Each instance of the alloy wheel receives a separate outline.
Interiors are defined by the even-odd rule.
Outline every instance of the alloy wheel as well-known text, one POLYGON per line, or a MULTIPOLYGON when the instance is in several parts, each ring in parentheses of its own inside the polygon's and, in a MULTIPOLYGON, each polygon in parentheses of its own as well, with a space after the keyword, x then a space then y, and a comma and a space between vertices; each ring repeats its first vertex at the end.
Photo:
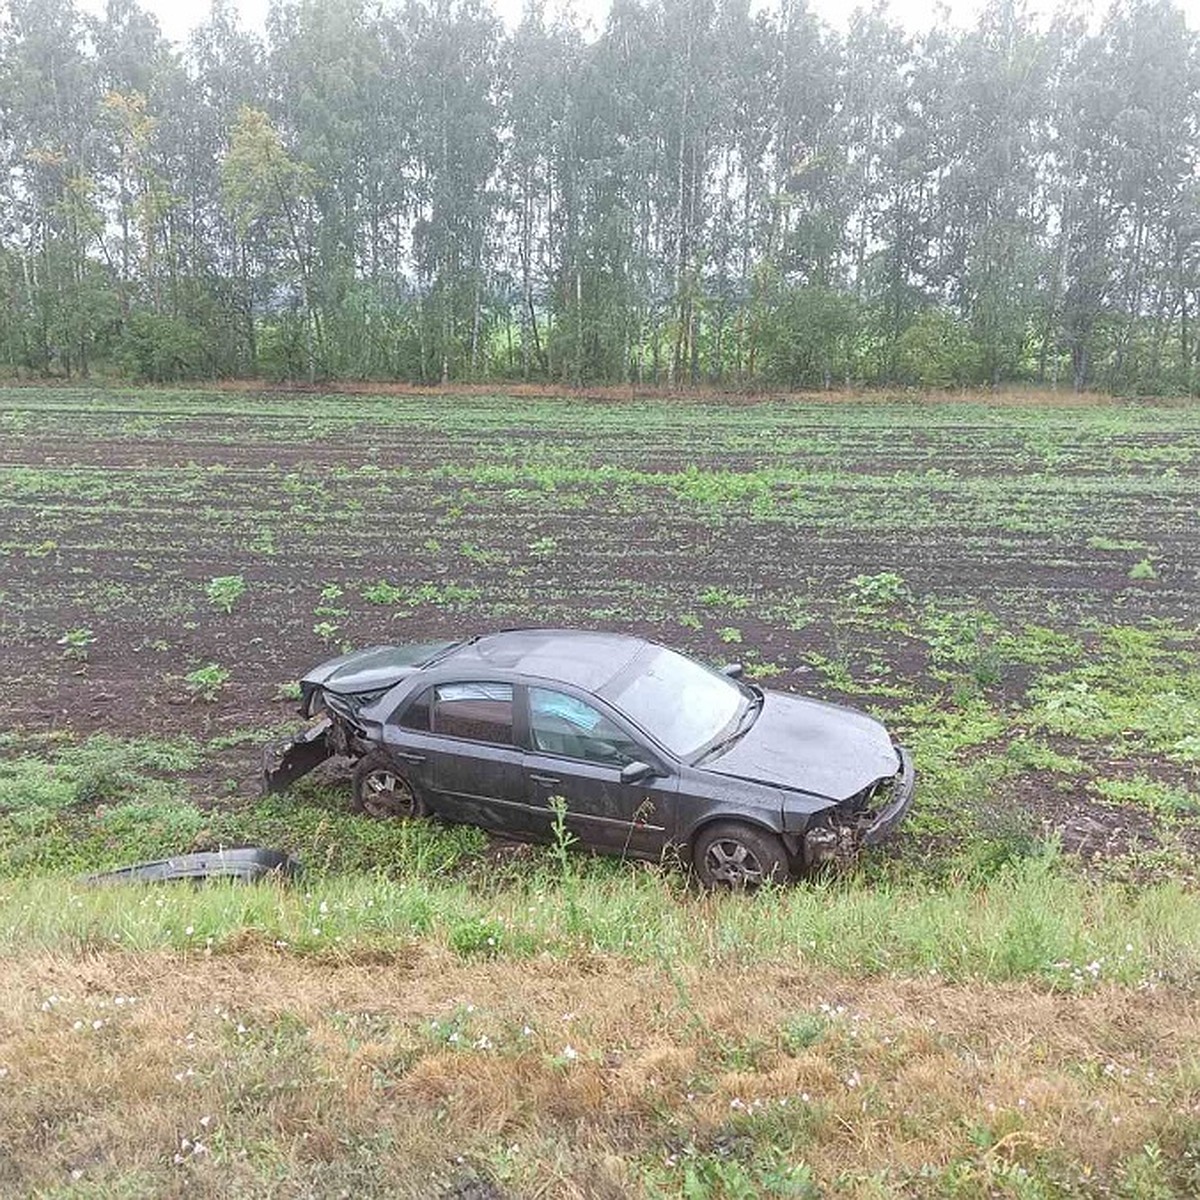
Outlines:
POLYGON ((713 879, 735 888, 755 887, 764 882, 764 872, 761 864, 752 849, 739 840, 732 838, 722 838, 713 842, 708 848, 706 854, 706 866, 713 879))
POLYGON ((415 797, 409 784, 393 771, 386 768, 377 768, 366 775, 362 783, 362 808, 369 815, 379 818, 400 818, 413 816, 415 811, 415 797))

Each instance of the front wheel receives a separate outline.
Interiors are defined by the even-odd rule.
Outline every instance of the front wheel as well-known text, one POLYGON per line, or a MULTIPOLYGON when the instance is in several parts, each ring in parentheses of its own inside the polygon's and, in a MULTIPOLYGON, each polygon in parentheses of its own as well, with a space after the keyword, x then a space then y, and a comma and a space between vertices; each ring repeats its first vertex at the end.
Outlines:
POLYGON ((789 860, 782 842, 771 833, 737 822, 723 822, 708 827, 702 831, 694 845, 693 862, 697 875, 703 885, 709 888, 726 887, 739 890, 751 890, 771 881, 781 882, 789 876, 789 860))
POLYGON ((392 758, 386 751, 374 750, 360 759, 354 770, 352 785, 354 810, 376 818, 384 819, 424 817, 428 808, 405 777, 399 773, 392 758))

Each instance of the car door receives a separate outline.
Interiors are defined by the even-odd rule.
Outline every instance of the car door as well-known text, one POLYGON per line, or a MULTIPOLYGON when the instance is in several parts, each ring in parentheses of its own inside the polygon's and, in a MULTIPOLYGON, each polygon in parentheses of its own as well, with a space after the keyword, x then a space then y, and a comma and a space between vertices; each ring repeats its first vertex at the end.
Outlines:
POLYGON ((391 745, 392 754, 410 767, 432 809, 448 819, 476 824, 502 832, 523 832, 526 786, 522 770, 522 756, 514 740, 514 691, 512 683, 482 680, 462 680, 433 684, 413 700, 397 718, 405 745, 391 745))
POLYGON ((527 730, 523 764, 532 833, 540 838, 551 838, 555 821, 554 800, 560 797, 566 804, 566 826, 586 845, 609 852, 656 858, 675 832, 677 779, 665 771, 631 784, 621 781, 622 768, 637 761, 660 767, 659 756, 648 749, 628 728, 590 701, 559 688, 527 687, 527 730))

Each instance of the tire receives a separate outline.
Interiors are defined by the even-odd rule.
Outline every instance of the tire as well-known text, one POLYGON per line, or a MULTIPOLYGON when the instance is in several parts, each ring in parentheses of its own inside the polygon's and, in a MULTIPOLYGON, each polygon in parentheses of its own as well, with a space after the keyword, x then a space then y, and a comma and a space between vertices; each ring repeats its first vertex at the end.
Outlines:
POLYGON ((392 757, 385 751, 376 749, 371 751, 358 761, 352 776, 353 810, 380 819, 403 819, 427 816, 428 808, 407 778, 398 770, 392 757))
POLYGON ((780 839, 765 831, 743 823, 730 821, 717 823, 704 828, 694 843, 693 865, 700 882, 709 889, 725 887, 735 890, 752 890, 767 882, 782 882, 790 876, 790 865, 787 853, 780 839))

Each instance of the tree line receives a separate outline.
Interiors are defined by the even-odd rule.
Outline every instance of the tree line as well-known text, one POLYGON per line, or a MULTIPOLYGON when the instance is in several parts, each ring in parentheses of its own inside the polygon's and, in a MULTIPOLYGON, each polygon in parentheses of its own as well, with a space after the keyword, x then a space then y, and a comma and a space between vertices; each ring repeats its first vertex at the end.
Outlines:
POLYGON ((1120 0, 1093 29, 1069 8, 1039 23, 1015 0, 992 0, 973 28, 910 36, 877 11, 860 10, 841 34, 793 0, 753 13, 748 0, 617 0, 599 31, 531 3, 510 33, 484 0, 275 0, 263 39, 243 29, 224 0, 181 48, 170 44, 135 0, 111 0, 99 19, 62 0, 10 0, 0 33, 0 372, 75 377, 101 370, 154 380, 231 376, 396 379, 427 383, 494 380, 809 387, 1026 383, 1144 393, 1193 393, 1200 377, 1195 315, 1200 298, 1200 73, 1196 39, 1171 0, 1120 0))

